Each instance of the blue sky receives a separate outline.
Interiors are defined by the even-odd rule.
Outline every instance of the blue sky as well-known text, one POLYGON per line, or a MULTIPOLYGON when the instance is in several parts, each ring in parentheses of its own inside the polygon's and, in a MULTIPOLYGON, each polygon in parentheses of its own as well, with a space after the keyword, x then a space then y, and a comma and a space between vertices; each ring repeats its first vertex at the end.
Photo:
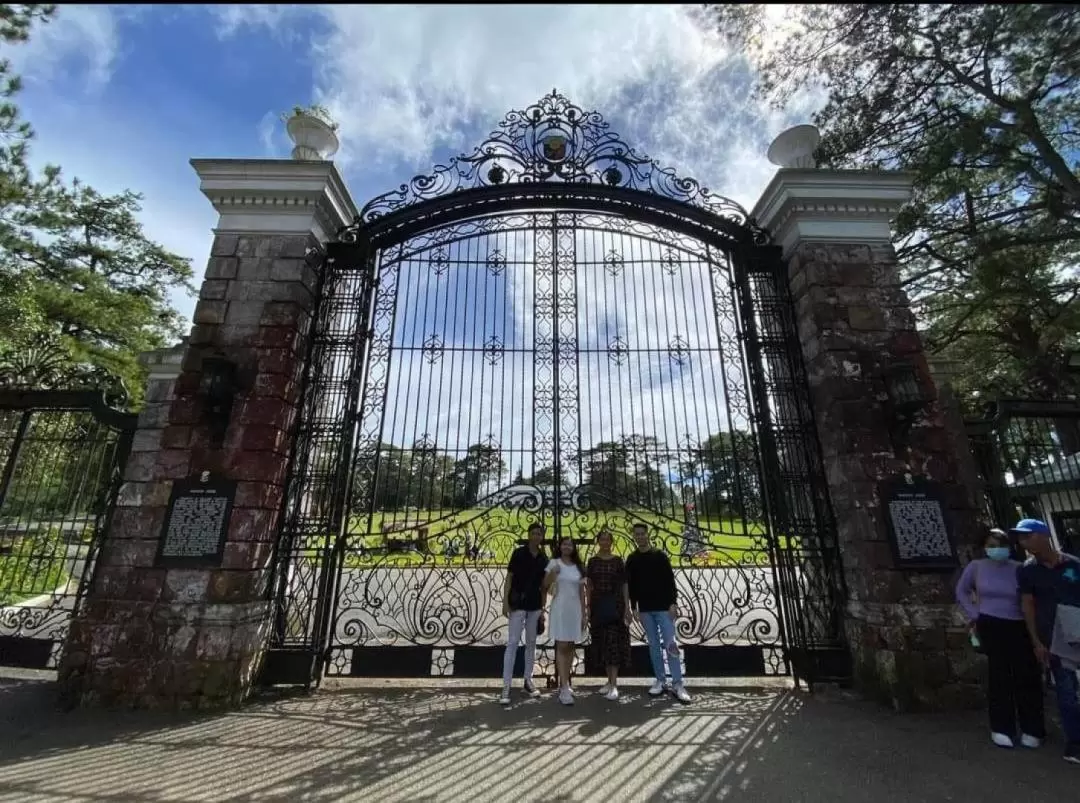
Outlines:
MULTIPOLYGON (((216 218, 188 162, 192 157, 285 158, 291 149, 278 115, 296 104, 323 103, 340 123, 341 150, 335 159, 358 206, 454 154, 478 145, 509 109, 525 107, 555 87, 584 108, 599 110, 630 145, 750 208, 775 170, 763 157, 770 140, 785 127, 807 121, 818 98, 804 97, 783 112, 749 101, 749 68, 739 55, 726 52, 716 37, 695 27, 679 6, 263 6, 61 6, 53 20, 7 54, 26 81, 19 103, 38 134, 31 155, 34 164, 54 163, 105 193, 131 189, 145 194, 142 222, 150 236, 192 261, 198 285, 204 271, 216 218)), ((686 382, 679 396, 706 407, 719 404, 693 387, 716 367, 699 363, 670 373, 665 381, 645 380, 645 364, 637 364, 638 387, 624 394, 625 410, 604 435, 605 400, 582 400, 594 409, 595 438, 614 436, 620 427, 659 425, 660 391, 674 395, 673 383, 686 382)), ((448 433, 471 400, 445 401, 440 393, 425 416, 448 433)), ((597 305, 595 338, 606 343, 613 336, 612 325, 597 305)), ((515 322, 500 331, 511 340, 530 299, 522 295, 514 301, 515 322)), ((671 310, 688 309, 694 295, 671 289, 671 310)), ((458 388, 483 368, 457 363, 458 388)), ((421 423, 404 424, 397 441, 407 443, 421 423)), ((195 299, 177 296, 176 306, 190 316, 195 299)), ((633 343, 645 330, 624 329, 616 333, 633 343)), ((419 358, 402 358, 397 369, 412 371, 419 358)), ((426 380, 402 379, 411 388, 440 378, 432 372, 426 380)), ((677 428, 705 413, 687 409, 677 428)), ((695 337, 685 330, 665 332, 661 350, 674 335, 695 337)), ((502 391, 492 391, 489 410, 503 404, 502 391)), ((597 372, 597 382, 618 385, 618 379, 597 372)), ((493 299, 492 316, 508 311, 493 299)), ((595 371, 611 370, 602 354, 595 371)), ((502 431, 502 440, 529 438, 502 431)), ((670 440, 686 433, 656 431, 670 440)), ((699 429, 716 431, 716 421, 699 429)))
MULTIPOLYGON (((747 102, 747 66, 724 52, 717 41, 692 26, 677 6, 275 6, 63 6, 51 23, 36 30, 28 44, 10 48, 10 56, 26 81, 19 103, 38 133, 31 156, 36 164, 51 162, 105 192, 130 188, 145 194, 143 220, 149 234, 192 261, 198 277, 203 272, 215 218, 187 161, 193 157, 286 157, 290 148, 277 115, 297 103, 324 102, 341 122, 342 149, 337 159, 357 203, 480 141, 508 109, 524 107, 555 86, 581 105, 601 111, 628 142, 750 206, 774 170, 762 156, 770 139, 792 121, 805 121, 809 106, 781 114, 747 102)), ((194 300, 177 297, 178 306, 189 315, 194 300)))

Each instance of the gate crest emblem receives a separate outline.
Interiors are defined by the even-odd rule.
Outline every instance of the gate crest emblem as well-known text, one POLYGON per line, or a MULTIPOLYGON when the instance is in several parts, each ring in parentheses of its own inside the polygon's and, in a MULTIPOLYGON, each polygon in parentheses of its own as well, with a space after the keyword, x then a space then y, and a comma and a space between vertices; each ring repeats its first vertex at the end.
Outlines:
POLYGON ((542 151, 544 159, 550 162, 562 162, 566 157, 567 153, 568 139, 560 133, 548 135, 542 139, 542 151))

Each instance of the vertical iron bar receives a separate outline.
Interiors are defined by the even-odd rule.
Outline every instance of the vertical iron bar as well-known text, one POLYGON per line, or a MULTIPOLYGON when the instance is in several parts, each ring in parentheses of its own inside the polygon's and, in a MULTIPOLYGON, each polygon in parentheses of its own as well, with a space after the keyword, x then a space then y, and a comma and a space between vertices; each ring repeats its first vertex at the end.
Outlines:
POLYGON ((563 486, 565 482, 564 468, 561 459, 561 450, 560 377, 559 295, 559 284, 558 269, 559 265, 557 212, 550 214, 552 304, 552 377, 553 406, 552 425, 553 448, 552 452, 556 479, 554 494, 553 526, 554 532, 553 536, 554 554, 558 555, 557 545, 561 541, 562 535, 563 486))
POLYGON ((12 446, 0 482, 0 511, 2 511, 4 503, 9 491, 11 482, 31 418, 32 410, 28 409, 23 412, 15 433, 12 446))
MULTIPOLYGON (((352 246, 353 253, 349 254, 350 265, 361 265, 361 294, 356 315, 353 350, 349 357, 349 385, 342 412, 344 420, 336 465, 336 475, 329 516, 331 543, 325 544, 320 556, 322 565, 311 645, 316 657, 314 675, 319 679, 326 661, 329 642, 332 637, 331 629, 336 618, 337 594, 340 583, 334 581, 339 569, 335 562, 343 566, 349 520, 353 454, 356 438, 358 406, 362 388, 362 376, 370 343, 371 304, 377 282, 376 264, 367 239, 360 237, 352 246)), ((341 245, 342 250, 350 246, 341 245)))
POLYGON ((296 532, 303 496, 303 488, 307 473, 310 469, 310 452, 313 433, 309 433, 305 443, 301 443, 305 420, 309 400, 318 403, 319 388, 311 375, 318 338, 321 315, 325 304, 325 291, 328 286, 327 275, 334 268, 324 256, 317 277, 314 303, 308 330, 308 339, 301 376, 297 410, 290 433, 291 446, 279 512, 279 532, 274 544, 270 566, 270 582, 267 587, 267 595, 274 607, 271 643, 282 647, 287 639, 287 621, 289 602, 289 571, 293 560, 292 551, 297 538, 296 532), (293 490, 297 492, 297 499, 292 503, 293 490))
POLYGON ((787 553, 779 539, 787 536, 790 545, 791 533, 783 533, 791 519, 784 511, 784 500, 777 486, 781 476, 781 464, 768 401, 768 386, 765 380, 765 357, 761 341, 761 333, 755 316, 756 312, 748 262, 754 256, 743 248, 732 254, 733 281, 737 292, 740 327, 746 353, 752 418, 757 422, 757 459, 761 467, 763 512, 770 531, 768 540, 774 584, 779 604, 779 626, 788 664, 796 684, 800 682, 805 646, 796 616, 791 612, 790 585, 785 581, 787 553))

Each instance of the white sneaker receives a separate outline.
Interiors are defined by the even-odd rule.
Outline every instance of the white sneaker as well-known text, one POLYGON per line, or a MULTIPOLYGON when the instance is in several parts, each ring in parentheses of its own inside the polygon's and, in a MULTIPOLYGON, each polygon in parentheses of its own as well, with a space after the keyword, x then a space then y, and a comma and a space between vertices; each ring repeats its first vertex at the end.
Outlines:
POLYGON ((679 702, 686 704, 692 703, 692 698, 686 690, 684 685, 680 683, 673 688, 673 694, 679 702))
POLYGON ((606 697, 612 688, 611 684, 603 684, 598 691, 599 694, 606 697))
POLYGON ((526 694, 530 697, 535 698, 540 696, 540 691, 535 686, 532 680, 525 680, 523 687, 526 694))
POLYGON ((612 686, 606 691, 604 695, 607 700, 614 702, 619 699, 619 693, 616 687, 612 686))
POLYGON ((1025 734, 1021 734, 1021 743, 1024 748, 1033 749, 1039 748, 1042 744, 1042 740, 1036 737, 1025 734))
POLYGON ((996 746, 1004 748, 1013 748, 1014 744, 1013 740, 1010 736, 1001 733, 993 732, 991 735, 991 740, 996 746))
POLYGON ((511 704, 511 700, 510 693, 509 689, 504 689, 499 699, 499 703, 504 706, 508 706, 511 704))
POLYGON ((657 697, 665 693, 666 688, 666 684, 662 681, 657 680, 648 690, 648 694, 653 697, 657 697))
POLYGON ((565 705, 574 705, 574 698, 572 692, 568 687, 564 687, 559 694, 559 702, 565 705))

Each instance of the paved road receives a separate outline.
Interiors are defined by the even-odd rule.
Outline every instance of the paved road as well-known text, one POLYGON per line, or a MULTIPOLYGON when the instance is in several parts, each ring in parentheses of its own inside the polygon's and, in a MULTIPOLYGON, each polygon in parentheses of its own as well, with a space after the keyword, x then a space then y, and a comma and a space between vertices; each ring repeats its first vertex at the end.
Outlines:
POLYGON ((836 695, 815 697, 782 690, 700 691, 694 706, 649 701, 631 689, 617 705, 589 695, 568 709, 547 698, 516 703, 509 711, 498 708, 490 692, 461 689, 330 691, 312 697, 258 701, 233 714, 194 716, 138 712, 52 711, 52 685, 44 681, 0 681, 0 801, 15 803, 124 802, 129 803, 378 801, 382 803, 565 803, 743 801, 758 803, 961 803, 1002 800, 1067 801, 1080 784, 1080 768, 1063 763, 1054 749, 1008 753, 988 745, 981 715, 901 717, 836 695))

